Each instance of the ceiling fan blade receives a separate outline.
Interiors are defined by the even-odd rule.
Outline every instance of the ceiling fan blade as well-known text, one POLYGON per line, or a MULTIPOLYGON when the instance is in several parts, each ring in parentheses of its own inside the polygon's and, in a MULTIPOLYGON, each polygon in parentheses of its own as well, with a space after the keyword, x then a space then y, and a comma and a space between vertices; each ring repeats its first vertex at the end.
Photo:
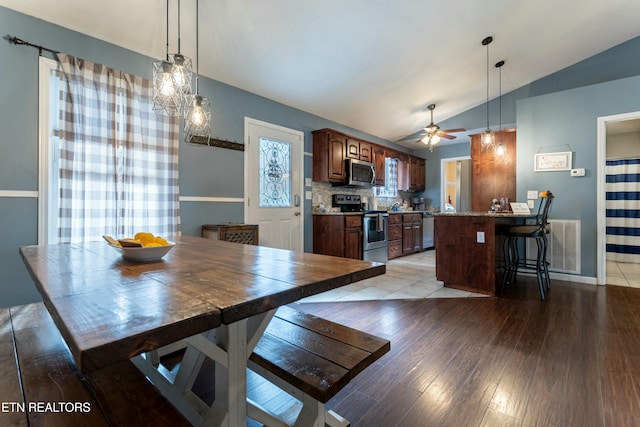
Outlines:
POLYGON ((463 128, 454 128, 456 129, 451 129, 441 130, 441 132, 452 133, 460 132, 464 132, 467 130, 463 128))
POLYGON ((443 133, 444 134, 440 134, 438 135, 442 138, 448 139, 450 140, 455 139, 458 137, 451 135, 450 135, 443 133))

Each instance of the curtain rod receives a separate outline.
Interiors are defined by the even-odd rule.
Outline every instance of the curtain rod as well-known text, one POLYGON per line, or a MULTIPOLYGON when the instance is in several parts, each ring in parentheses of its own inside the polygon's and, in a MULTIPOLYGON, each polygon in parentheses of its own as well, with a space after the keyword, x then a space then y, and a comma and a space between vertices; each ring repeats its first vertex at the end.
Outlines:
POLYGON ((35 45, 18 38, 14 36, 6 35, 4 38, 8 40, 8 42, 17 45, 21 45, 33 47, 39 49, 39 53, 40 57, 42 55, 42 51, 46 51, 54 54, 58 54, 59 52, 39 45, 35 45))

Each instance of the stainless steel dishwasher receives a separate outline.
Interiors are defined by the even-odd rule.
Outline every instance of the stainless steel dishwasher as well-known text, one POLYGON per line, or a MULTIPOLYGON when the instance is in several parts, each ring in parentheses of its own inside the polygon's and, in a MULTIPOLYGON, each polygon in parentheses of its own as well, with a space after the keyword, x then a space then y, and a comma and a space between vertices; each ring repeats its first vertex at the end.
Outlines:
POLYGON ((431 212, 423 212, 422 215, 423 243, 422 245, 423 251, 429 248, 434 247, 434 218, 431 212))

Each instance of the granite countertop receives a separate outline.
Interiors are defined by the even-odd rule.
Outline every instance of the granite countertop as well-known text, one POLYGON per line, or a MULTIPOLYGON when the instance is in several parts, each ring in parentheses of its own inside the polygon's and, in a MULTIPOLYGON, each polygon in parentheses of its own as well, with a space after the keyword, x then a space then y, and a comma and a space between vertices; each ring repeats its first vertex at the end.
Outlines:
POLYGON ((453 216, 476 217, 535 217, 536 215, 535 213, 525 214, 517 214, 510 211, 508 212, 492 212, 486 211, 488 212, 441 212, 432 214, 435 216, 453 216))
POLYGON ((364 212, 312 212, 312 215, 334 215, 332 216, 339 215, 345 216, 354 215, 358 215, 362 216, 364 212))

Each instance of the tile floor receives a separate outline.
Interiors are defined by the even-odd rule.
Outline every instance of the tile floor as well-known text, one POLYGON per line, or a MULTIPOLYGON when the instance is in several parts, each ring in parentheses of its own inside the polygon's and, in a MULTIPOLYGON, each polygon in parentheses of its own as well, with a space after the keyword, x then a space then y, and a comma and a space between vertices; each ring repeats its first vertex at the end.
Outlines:
POLYGON ((371 300, 394 299, 450 298, 475 297, 486 297, 485 295, 443 287, 443 283, 435 279, 435 250, 431 249, 426 251, 394 259, 388 262, 386 274, 361 281, 336 289, 306 298, 299 302, 321 302, 371 300))
POLYGON ((606 283, 612 285, 640 288, 640 264, 630 263, 623 263, 607 261, 606 266, 606 283))

